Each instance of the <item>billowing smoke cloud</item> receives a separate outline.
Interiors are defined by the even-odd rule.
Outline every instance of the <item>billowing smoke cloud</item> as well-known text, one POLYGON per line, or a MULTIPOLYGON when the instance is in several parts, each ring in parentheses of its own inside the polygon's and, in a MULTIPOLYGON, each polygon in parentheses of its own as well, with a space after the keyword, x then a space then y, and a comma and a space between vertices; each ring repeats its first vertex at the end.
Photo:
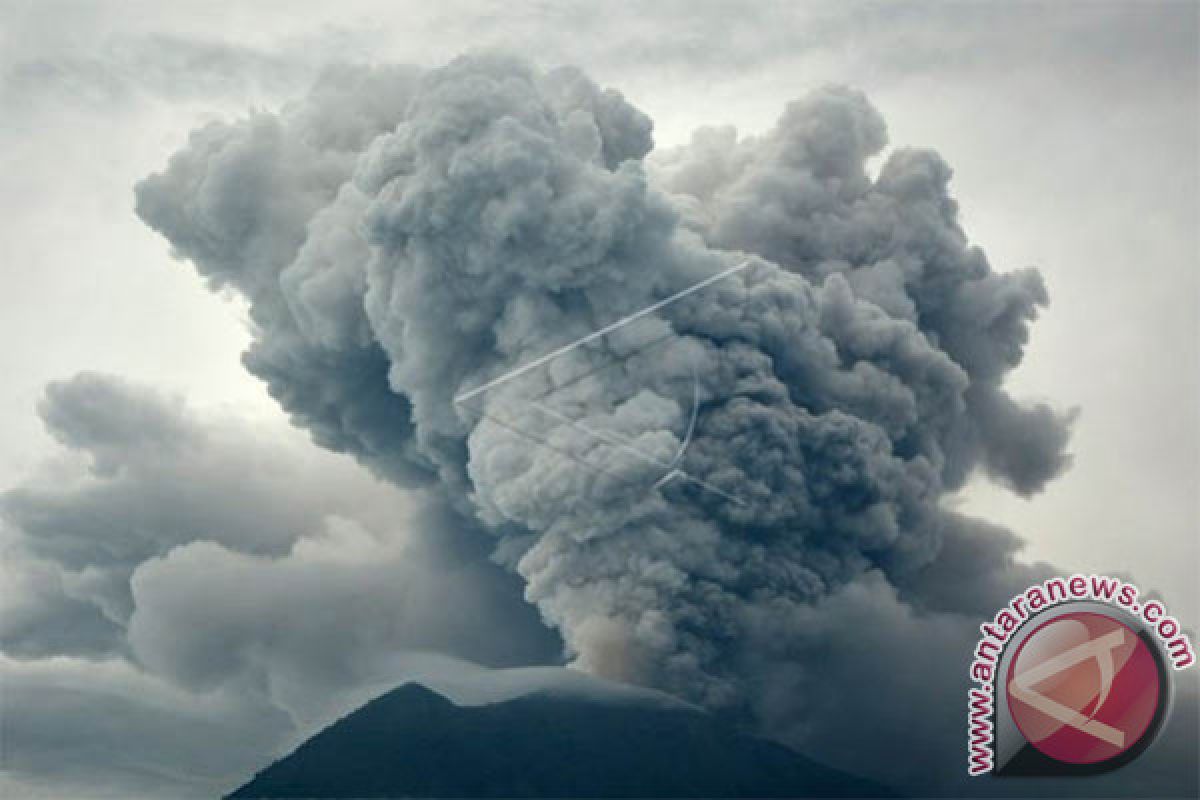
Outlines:
POLYGON ((183 685, 205 690, 240 672, 271 672, 272 661, 310 665, 315 672, 348 673, 367 651, 389 653, 398 648, 433 649, 503 666, 541 657, 548 637, 515 596, 505 574, 486 561, 485 541, 437 502, 419 501, 367 476, 355 465, 279 435, 279 431, 234 418, 208 419, 174 398, 110 376, 86 373, 49 387, 40 409, 48 430, 80 457, 0 495, 0 520, 7 576, 27 591, 6 592, 0 607, 0 647, 10 656, 29 659, 56 655, 107 658, 129 655, 183 685), (311 636, 308 627, 327 627, 326 614, 354 616, 358 625, 311 636), (276 647, 260 653, 253 644, 265 629, 272 629, 276 647))
POLYGON ((137 187, 137 211, 217 288, 233 288, 249 299, 256 336, 244 362, 319 445, 350 454, 397 485, 431 488, 495 535, 494 558, 523 577, 526 597, 561 634, 571 660, 594 673, 659 687, 715 708, 761 708, 776 675, 829 629, 813 608, 856 585, 933 609, 979 604, 967 589, 974 575, 999 594, 1015 544, 942 508, 942 499, 978 470, 1024 494, 1034 493, 1063 469, 1070 417, 1043 406, 1021 406, 1004 391, 1003 379, 1018 363, 1046 291, 1036 271, 996 272, 959 226, 946 163, 928 150, 895 150, 873 176, 866 165, 886 147, 885 123, 860 93, 824 88, 788 106, 775 128, 758 138, 739 139, 732 130, 703 130, 688 146, 651 158, 651 121, 622 98, 570 68, 544 73, 504 56, 471 56, 436 70, 344 69, 331 73, 294 107, 200 129, 162 172, 137 187), (517 378, 457 403, 455 397, 746 259, 750 267, 517 378), (682 479, 655 483, 683 444, 682 479), (929 569, 965 582, 961 593, 924 576, 929 569))
POLYGON ((322 451, 275 423, 201 412, 174 397, 107 375, 88 373, 49 386, 39 410, 49 432, 64 445, 64 452, 20 485, 0 493, 0 680, 3 684, 3 766, 0 791, 4 796, 218 797, 325 724, 405 677, 396 654, 429 649, 494 667, 541 663, 554 658, 559 644, 521 597, 518 580, 487 560, 488 539, 433 497, 415 498, 373 478, 347 458, 322 451))

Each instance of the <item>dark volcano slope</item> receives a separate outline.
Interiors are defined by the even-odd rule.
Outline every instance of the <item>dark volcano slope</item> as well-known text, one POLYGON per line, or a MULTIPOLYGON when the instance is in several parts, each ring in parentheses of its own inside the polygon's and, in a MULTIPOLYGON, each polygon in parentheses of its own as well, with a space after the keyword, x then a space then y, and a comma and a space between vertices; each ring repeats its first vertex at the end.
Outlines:
POLYGON ((492 705, 461 707, 417 684, 408 684, 381 696, 321 732, 231 794, 230 798, 539 797, 895 797, 881 786, 817 764, 776 743, 744 735, 709 715, 692 710, 607 702, 540 692, 492 705))

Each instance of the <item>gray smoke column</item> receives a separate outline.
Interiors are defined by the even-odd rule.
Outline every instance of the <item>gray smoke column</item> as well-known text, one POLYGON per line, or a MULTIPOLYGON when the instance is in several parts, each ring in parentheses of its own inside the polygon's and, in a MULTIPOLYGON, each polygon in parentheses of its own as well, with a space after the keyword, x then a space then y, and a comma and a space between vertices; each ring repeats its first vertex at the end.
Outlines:
POLYGON ((1016 404, 1001 384, 1018 362, 1046 290, 1034 270, 997 273, 959 227, 946 164, 931 151, 895 150, 873 178, 863 165, 886 146, 884 121, 859 92, 827 87, 789 105, 773 130, 749 140, 722 129, 700 130, 690 145, 652 158, 651 121, 612 90, 602 90, 576 69, 542 72, 514 58, 480 55, 434 70, 341 68, 325 75, 304 100, 279 112, 201 128, 167 166, 137 187, 137 211, 217 288, 233 287, 249 300, 256 336, 244 363, 320 445, 346 452, 400 485, 431 487, 495 533, 495 558, 524 578, 527 598, 558 631, 574 664, 597 674, 657 686, 717 708, 751 702, 766 660, 804 651, 816 601, 873 570, 898 586, 909 585, 969 523, 940 508, 940 500, 978 468, 1022 494, 1036 491, 1064 468, 1069 415, 1016 404), (751 267, 464 403, 454 397, 749 258, 751 267), (695 401, 699 411, 680 467, 695 480, 656 482, 686 437, 695 401))

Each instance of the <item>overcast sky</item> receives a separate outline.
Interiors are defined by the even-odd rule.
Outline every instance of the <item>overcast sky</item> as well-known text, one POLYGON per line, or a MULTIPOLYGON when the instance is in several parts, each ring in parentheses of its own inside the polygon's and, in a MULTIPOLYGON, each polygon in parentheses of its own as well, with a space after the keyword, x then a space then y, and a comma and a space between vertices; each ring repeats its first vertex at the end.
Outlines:
MULTIPOLYGON (((94 435, 46 417, 45 386, 85 371, 118 375, 126 382, 98 389, 117 406, 163 417, 166 432, 200 430, 210 452, 176 464, 155 496, 210 472, 210 456, 295 468, 297 485, 324 485, 335 472, 351 494, 373 498, 384 489, 344 459, 312 450, 238 358, 250 340, 243 300, 207 290, 195 271, 171 257, 167 242, 134 215, 134 183, 160 169, 200 123, 279 105, 303 93, 323 65, 338 61, 438 65, 471 48, 510 47, 547 67, 575 63, 651 116, 657 148, 683 144, 700 125, 728 124, 747 134, 767 131, 787 102, 829 82, 862 89, 887 121, 890 144, 929 146, 949 162, 966 232, 1001 273, 1034 264, 1044 275, 1051 299, 1008 386, 1015 396, 1080 410, 1069 447, 1074 465, 1044 490, 1026 499, 980 479, 949 500, 968 513, 1009 528, 1028 543, 1021 558, 1073 569, 1125 574, 1162 596, 1193 631, 1197 622, 1200 507, 1200 63, 1195 3, 907 4, 669 2, 648 4, 439 2, 96 3, 12 1, 0 4, 0 176, 4 256, 0 263, 0 375, 0 486, 36 493, 71 471, 79 454, 104 454, 94 435), (247 456, 234 441, 252 441, 262 454, 247 456)), ((218 712, 175 694, 203 685, 224 666, 192 663, 202 643, 176 644, 149 618, 132 645, 142 663, 155 664, 160 706, 202 719, 218 712)), ((431 634, 419 609, 396 639, 507 667, 465 617, 431 634)), ((384 533, 380 516, 353 511, 335 497, 309 498, 320 530, 319 540, 347 545, 384 533)), ((139 586, 150 597, 161 583, 229 556, 194 545, 163 559, 139 586)), ((292 557, 298 574, 332 556, 319 548, 288 551, 304 527, 282 517, 267 522, 290 533, 262 533, 261 552, 292 557)), ((18 654, 13 681, 67 682, 73 665, 36 648, 18 654)), ((474 581, 468 609, 520 602, 499 572, 474 581)), ((287 721, 260 717, 243 727, 250 751, 286 740, 287 721)), ((522 656, 533 662, 553 651, 531 616, 521 622, 522 656)), ((157 475, 162 466, 125 443, 114 457, 136 474, 157 475)), ((187 768, 220 784, 222 753, 208 752, 187 768)), ((336 685, 339 665, 322 665, 295 685, 336 685)), ((141 680, 112 660, 112 685, 133 693, 141 680)), ((170 777, 147 767, 145 787, 173 786, 170 777)), ((408 498, 387 498, 398 514, 420 515, 408 498)), ((86 639, 101 649, 106 629, 96 620, 86 639)), ((51 756, 22 754, 30 775, 51 756)), ((66 389, 51 407, 69 415, 72 394, 66 389)), ((286 492, 267 483, 255 489, 264 499, 286 492)), ((56 787, 29 777, 23 789, 56 787)), ((155 726, 149 711, 132 724, 155 726)), ((308 725, 329 711, 312 707, 308 725)))

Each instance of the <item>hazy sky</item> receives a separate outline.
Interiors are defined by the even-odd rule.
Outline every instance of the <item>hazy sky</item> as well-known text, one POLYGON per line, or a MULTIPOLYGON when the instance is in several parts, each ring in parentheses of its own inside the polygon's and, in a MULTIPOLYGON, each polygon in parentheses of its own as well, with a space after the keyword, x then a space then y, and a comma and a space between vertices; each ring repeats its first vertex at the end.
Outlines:
MULTIPOLYGON (((37 411, 47 385, 86 370, 123 376, 130 385, 97 384, 100 395, 164 420, 163 437, 190 430, 206 446, 169 469, 139 448, 161 448, 157 433, 115 455, 162 500, 215 473, 223 457, 286 474, 250 487, 248 505, 297 488, 321 522, 305 534, 286 513, 268 518, 259 550, 288 559, 282 587, 368 551, 355 548, 385 527, 383 512, 366 513, 303 487, 332 486, 403 516, 422 513, 336 457, 310 449, 238 358, 250 340, 243 301, 208 292, 194 270, 171 257, 166 242, 133 214, 133 185, 165 164, 201 123, 279 105, 302 93, 325 63, 347 60, 436 66, 471 48, 509 47, 547 67, 577 63, 602 85, 617 87, 654 120, 657 147, 684 144, 698 125, 730 124, 747 133, 766 132, 787 102, 829 82, 862 88, 887 121, 891 146, 927 145, 951 164, 964 227, 1000 272, 1035 264, 1045 277, 1052 302, 1033 326, 1025 360, 1008 381, 1014 395, 1079 410, 1070 448, 1075 464, 1039 494, 1024 499, 980 479, 953 499, 961 509, 1011 529, 1028 543, 1023 557, 1071 569, 1123 573, 1162 596, 1192 631, 1200 617, 1200 493, 1200 56, 1197 5, 1189 2, 956 4, 667 2, 652 4, 440 2, 88 3, 0 2, 0 172, 4 257, 0 262, 0 375, 0 488, 50 486, 73 469, 78 452, 105 453, 88 430, 44 424, 37 411), (302 532, 319 544, 289 551, 302 532)), ((202 724, 240 702, 242 687, 223 688, 207 706, 188 694, 226 668, 166 632, 176 617, 143 620, 132 648, 157 671, 151 691, 125 662, 105 662, 113 696, 149 694, 157 706, 129 724, 155 731, 157 710, 172 708, 202 724)), ((468 619, 432 623, 435 612, 421 607, 394 635, 401 645, 419 644, 495 664, 505 660, 468 619)), ((190 569, 255 570, 216 551, 192 549, 159 561, 138 587, 147 596, 190 569)), ((20 660, 8 685, 71 685, 77 662, 20 660)), ((271 691, 288 698, 289 687, 339 686, 341 665, 316 664, 302 676, 281 667, 271 691)), ((518 603, 505 580, 490 573, 478 579, 463 613, 518 603)), ((292 721, 262 716, 244 724, 246 752, 287 741, 292 721)), ((194 755, 186 742, 149 760, 189 759, 187 770, 220 785, 223 750, 194 755)), ((531 616, 522 622, 519 652, 531 659, 549 651, 531 616)), ((451 558, 434 546, 406 540, 387 547, 414 548, 433 564, 451 558)), ((310 727, 331 709, 286 699, 310 727)), ((144 787, 173 786, 171 776, 146 766, 144 787)), ((68 388, 50 407, 68 415, 76 396, 68 388)), ((97 618, 86 641, 103 641, 106 624, 97 618)), ((277 611, 264 596, 259 612, 274 622, 277 611)), ((44 763, 22 751, 23 765, 44 763)))

